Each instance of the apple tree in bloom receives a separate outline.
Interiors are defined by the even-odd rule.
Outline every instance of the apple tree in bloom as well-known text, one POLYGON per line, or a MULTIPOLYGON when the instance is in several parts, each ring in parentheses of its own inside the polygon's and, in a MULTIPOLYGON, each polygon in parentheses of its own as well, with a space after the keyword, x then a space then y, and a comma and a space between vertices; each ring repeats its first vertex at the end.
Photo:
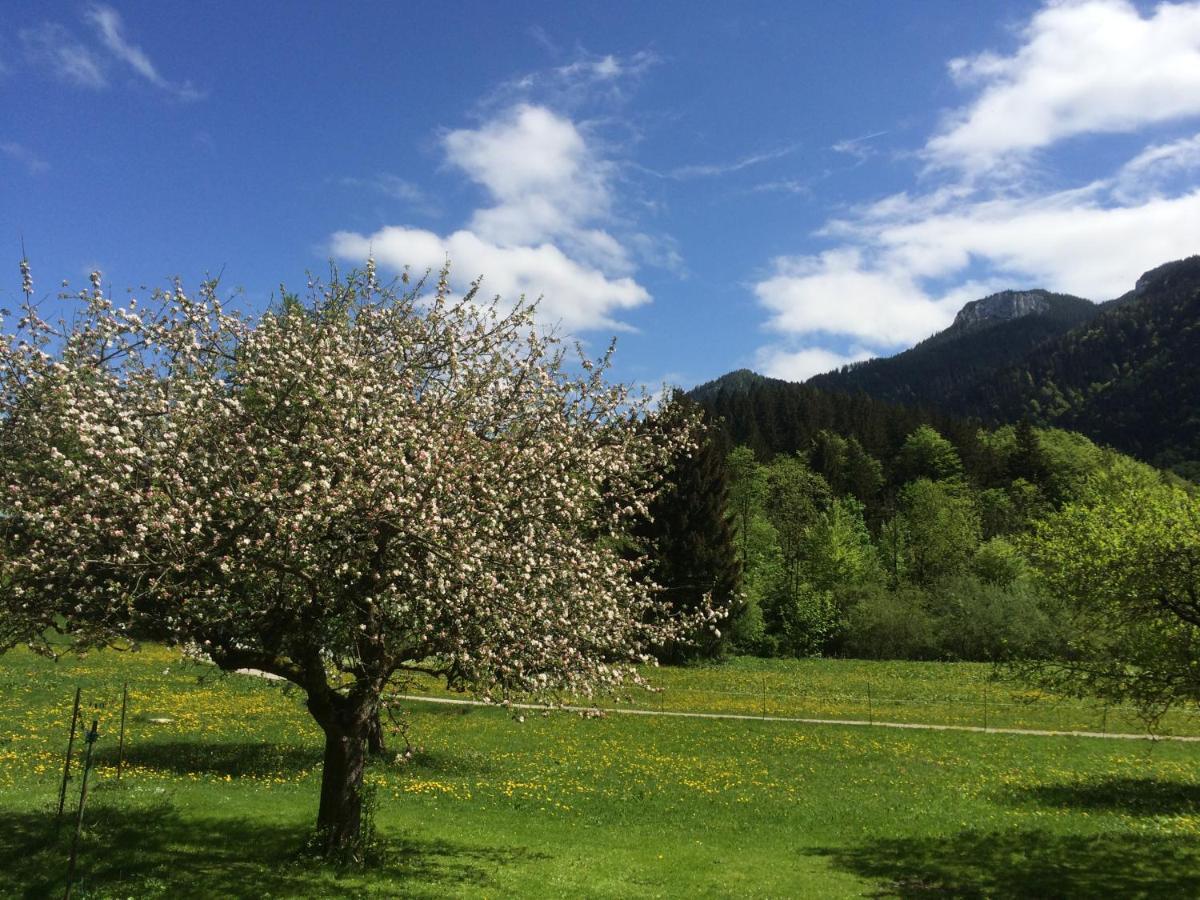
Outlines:
POLYGON ((628 551, 627 526, 656 494, 669 460, 692 444, 693 422, 646 428, 653 408, 605 378, 607 359, 568 364, 558 339, 539 333, 527 303, 508 306, 450 293, 445 271, 431 292, 379 284, 371 263, 365 269, 314 287, 307 303, 291 299, 255 320, 226 309, 211 283, 192 296, 179 287, 119 307, 106 296, 97 273, 90 289, 63 300, 77 307, 54 323, 40 314, 27 282, 26 302, 0 336, 0 557, 0 619, 27 641, 55 628, 83 647, 143 636, 191 647, 226 670, 253 667, 300 686, 326 739, 317 833, 329 853, 353 847, 359 832, 365 739, 389 681, 419 670, 498 699, 520 692, 585 694, 636 677, 634 666, 696 623, 661 614, 654 585, 639 575, 645 561, 628 551))

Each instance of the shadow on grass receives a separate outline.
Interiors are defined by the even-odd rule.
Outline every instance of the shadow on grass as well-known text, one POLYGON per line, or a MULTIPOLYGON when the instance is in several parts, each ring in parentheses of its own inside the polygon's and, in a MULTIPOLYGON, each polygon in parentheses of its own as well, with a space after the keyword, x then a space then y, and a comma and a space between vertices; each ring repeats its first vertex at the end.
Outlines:
POLYGON ((817 851, 839 869, 884 883, 871 897, 912 897, 994 898, 1193 897, 1200 896, 1200 847, 1194 839, 1133 834, 1059 835, 1039 830, 988 832, 971 830, 943 838, 912 838, 879 840, 856 847, 817 851))
POLYGON ((1133 815, 1174 815, 1200 812, 1200 784, 1165 781, 1147 778, 1110 778, 1102 780, 1074 783, 1042 785, 1017 792, 1012 798, 1018 803, 1030 802, 1047 807, 1080 809, 1088 811, 1115 811, 1133 815))
MULTIPOLYGON (((156 741, 125 747, 125 765, 182 774, 190 773, 238 776, 265 776, 277 773, 291 773, 311 769, 322 761, 321 748, 288 746, 269 743, 239 742, 156 741)), ((107 747, 96 752, 96 764, 103 766, 115 766, 117 761, 117 747, 107 747)))
MULTIPOLYGON (((525 848, 484 848, 448 842, 406 839, 382 840, 380 864, 365 871, 341 871, 303 856, 299 850, 309 833, 307 828, 264 820, 184 818, 169 804, 105 804, 89 805, 76 882, 77 895, 190 898, 285 896, 289 897, 366 896, 441 896, 459 886, 488 887, 497 868, 543 857, 525 848)), ((7 813, 0 836, 0 896, 28 898, 57 897, 63 894, 72 828, 68 825, 56 828, 50 813, 7 813)))

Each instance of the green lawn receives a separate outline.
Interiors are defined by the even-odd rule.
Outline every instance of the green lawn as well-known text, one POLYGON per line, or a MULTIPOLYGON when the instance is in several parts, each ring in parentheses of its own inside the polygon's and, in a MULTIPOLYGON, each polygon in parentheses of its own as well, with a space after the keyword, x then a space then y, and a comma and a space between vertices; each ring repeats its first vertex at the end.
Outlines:
MULTIPOLYGON (((385 861, 370 873, 342 873, 307 862, 296 854, 316 813, 320 736, 303 711, 300 695, 249 677, 217 677, 156 647, 135 655, 108 652, 52 663, 18 650, 0 659, 0 896, 61 896, 69 835, 52 824, 74 685, 82 685, 87 712, 101 717, 101 738, 81 862, 85 897, 483 896, 500 897, 776 896, 1183 897, 1200 895, 1200 745, 888 730, 759 722, 554 714, 517 721, 501 710, 414 705, 409 719, 415 759, 372 768, 385 861), (125 777, 115 782, 116 722, 123 679, 130 680, 131 709, 125 777)), ((972 687, 965 673, 984 669, 914 665, 737 661, 727 667, 661 671, 667 708, 686 690, 716 698, 769 678, 830 693, 857 672, 898 694, 931 696, 947 684, 972 687)))
MULTIPOLYGON (((990 664, 819 659, 788 660, 745 657, 707 666, 651 668, 644 674, 656 691, 629 690, 616 697, 567 698, 569 702, 609 707, 787 717, 1069 731, 1145 734, 1148 728, 1133 708, 1108 706, 1099 702, 1051 695, 1014 682, 997 682, 990 664)), ((1200 736, 1200 716, 1193 709, 1169 712, 1156 727, 1157 734, 1200 736)), ((408 693, 441 697, 453 696, 434 680, 417 678, 410 685, 408 693)))

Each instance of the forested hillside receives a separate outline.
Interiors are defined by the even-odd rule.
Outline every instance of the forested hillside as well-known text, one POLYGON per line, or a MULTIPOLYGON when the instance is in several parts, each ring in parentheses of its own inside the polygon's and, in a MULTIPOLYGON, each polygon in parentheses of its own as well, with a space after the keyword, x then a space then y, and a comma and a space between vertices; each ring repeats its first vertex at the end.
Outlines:
POLYGON ((1006 292, 966 305, 954 325, 895 357, 854 364, 788 388, 740 373, 731 384, 721 379, 696 391, 698 399, 727 417, 734 437, 756 448, 795 449, 804 442, 788 432, 796 425, 776 421, 783 409, 811 410, 832 402, 843 408, 825 415, 828 421, 868 418, 892 421, 897 414, 882 413, 858 401, 818 399, 812 389, 928 408, 922 415, 931 421, 935 414, 971 419, 994 425, 1028 421, 1080 431, 1096 441, 1196 480, 1200 475, 1200 263, 1200 255, 1163 265, 1143 275, 1127 295, 1097 306, 1081 299, 1042 291, 1006 292))
POLYGON ((748 446, 759 459, 766 460, 778 453, 789 453, 808 448, 819 432, 829 431, 845 437, 853 437, 869 452, 879 458, 887 458, 898 449, 908 434, 921 424, 930 424, 962 446, 970 445, 977 430, 973 424, 931 408, 907 407, 876 399, 864 393, 836 393, 811 386, 761 376, 747 370, 739 370, 689 391, 688 397, 703 407, 715 421, 721 422, 732 444, 748 446))
POLYGON ((1092 321, 1034 349, 1024 360, 998 373, 994 379, 976 382, 963 392, 958 410, 991 421, 1015 421, 1023 417, 1072 429, 1164 468, 1169 467, 1194 480, 1200 476, 1200 255, 1147 272, 1132 293, 1104 307, 1092 321))
POLYGON ((1100 308, 1085 299, 1038 290, 1022 292, 1008 291, 967 304, 950 327, 895 356, 864 361, 809 379, 811 386, 839 392, 864 392, 874 398, 902 404, 938 406, 961 414, 968 411, 964 404, 955 402, 964 384, 984 382, 1001 369, 1017 363, 1035 348, 1096 317, 1100 308))

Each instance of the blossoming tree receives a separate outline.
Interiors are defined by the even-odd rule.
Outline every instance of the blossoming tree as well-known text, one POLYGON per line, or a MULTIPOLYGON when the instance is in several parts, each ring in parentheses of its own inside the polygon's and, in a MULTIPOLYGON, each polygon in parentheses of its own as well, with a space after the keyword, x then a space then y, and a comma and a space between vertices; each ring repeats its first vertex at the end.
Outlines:
POLYGON ((587 692, 628 679, 656 646, 694 625, 652 613, 654 586, 634 576, 643 561, 629 558, 623 529, 654 495, 668 460, 691 442, 691 426, 639 427, 652 413, 646 402, 605 381, 607 359, 569 369, 556 339, 539 335, 527 304, 478 303, 477 290, 455 299, 443 273, 432 295, 379 283, 371 266, 315 289, 306 305, 293 299, 253 321, 224 308, 212 283, 193 298, 177 287, 142 305, 114 306, 95 274, 69 325, 43 319, 29 289, 15 329, 0 338, 0 556, 3 618, 30 640, 55 627, 83 646, 147 634, 190 647, 225 669, 253 668, 285 678, 305 690, 308 709, 326 737, 317 826, 323 849, 337 853, 354 846, 360 830, 365 738, 387 684, 405 672, 423 671, 498 698, 517 692, 587 692))

